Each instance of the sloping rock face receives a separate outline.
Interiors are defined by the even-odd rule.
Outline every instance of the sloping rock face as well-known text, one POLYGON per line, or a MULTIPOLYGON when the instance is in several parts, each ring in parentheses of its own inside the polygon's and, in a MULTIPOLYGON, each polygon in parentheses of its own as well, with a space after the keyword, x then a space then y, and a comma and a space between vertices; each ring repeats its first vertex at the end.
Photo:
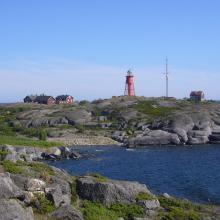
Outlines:
POLYGON ((161 145, 176 144, 176 145, 180 144, 180 141, 178 135, 176 134, 169 133, 165 131, 159 130, 155 130, 148 132, 146 136, 138 137, 133 138, 129 139, 128 144, 129 147, 143 146, 150 145, 161 145))
POLYGON ((4 200, 0 199, 0 220, 34 220, 33 212, 32 208, 24 208, 15 200, 4 200))
POLYGON ((24 192, 13 183, 11 179, 9 174, 7 173, 0 173, 0 199, 4 199, 17 198, 22 197, 24 194, 24 192))
POLYGON ((104 204, 108 205, 116 203, 127 203, 127 204, 135 202, 135 200, 136 196, 140 193, 146 193, 151 194, 150 192, 145 185, 140 184, 136 182, 121 181, 109 180, 103 182, 103 181, 96 180, 96 179, 90 176, 87 176, 77 179, 76 186, 76 191, 80 198, 89 200, 95 202, 100 202, 104 204))
POLYGON ((68 113, 66 116, 67 119, 69 124, 73 125, 78 124, 85 124, 87 122, 91 121, 91 113, 85 110, 81 109, 77 109, 73 111, 68 113))

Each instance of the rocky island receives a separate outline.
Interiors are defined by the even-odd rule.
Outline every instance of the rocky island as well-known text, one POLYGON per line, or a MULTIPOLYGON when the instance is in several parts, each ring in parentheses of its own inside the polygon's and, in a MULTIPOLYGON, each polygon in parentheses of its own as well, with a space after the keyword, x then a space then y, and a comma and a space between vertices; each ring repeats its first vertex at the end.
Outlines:
POLYGON ((188 145, 214 143, 220 143, 220 104, 213 101, 207 101, 196 103, 191 101, 159 98, 133 97, 121 96, 123 97, 112 97, 111 99, 97 100, 91 102, 85 101, 77 102, 71 105, 55 105, 25 104, 13 104, 0 107, 0 128, 1 144, 37 145, 46 146, 67 145, 65 146, 78 145, 110 145, 121 144, 128 147, 135 147, 149 145, 188 145))

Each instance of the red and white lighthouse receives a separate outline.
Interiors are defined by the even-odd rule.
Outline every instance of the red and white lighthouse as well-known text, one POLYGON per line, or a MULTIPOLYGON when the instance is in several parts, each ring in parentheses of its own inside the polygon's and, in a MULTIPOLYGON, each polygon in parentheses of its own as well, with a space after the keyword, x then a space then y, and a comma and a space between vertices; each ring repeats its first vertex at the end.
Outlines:
POLYGON ((126 79, 125 88, 124 95, 127 96, 135 96, 134 81, 134 76, 130 70, 127 71, 126 79))

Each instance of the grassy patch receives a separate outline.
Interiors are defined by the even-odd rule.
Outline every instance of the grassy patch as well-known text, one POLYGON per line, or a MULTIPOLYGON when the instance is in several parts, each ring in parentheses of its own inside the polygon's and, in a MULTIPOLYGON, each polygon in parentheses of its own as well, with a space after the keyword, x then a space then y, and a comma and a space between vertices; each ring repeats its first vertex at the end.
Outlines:
POLYGON ((124 204, 115 204, 111 205, 110 209, 113 213, 114 211, 118 217, 122 217, 126 220, 129 220, 134 218, 135 217, 143 217, 144 213, 144 212, 143 208, 135 204, 126 205, 124 204))
POLYGON ((77 196, 78 198, 76 190, 76 180, 77 178, 73 176, 72 177, 72 181, 70 186, 71 188, 71 196, 72 194, 71 199, 72 204, 74 204, 77 200, 77 196))
POLYGON ((164 220, 173 220, 177 219, 180 220, 200 220, 201 218, 201 217, 198 213, 193 210, 184 210, 180 208, 174 207, 176 208, 171 208, 168 213, 164 214, 161 219, 164 220))
POLYGON ((46 148, 49 147, 60 146, 64 144, 60 142, 52 142, 40 140, 33 140, 31 139, 18 137, 14 136, 10 136, 0 135, 0 145, 6 145, 4 144, 19 146, 23 146, 40 147, 46 148))
POLYGON ((82 208, 82 210, 81 208, 85 220, 118 220, 118 216, 115 212, 108 209, 101 204, 99 203, 95 203, 88 201, 83 201, 82 208))
POLYGON ((6 156, 7 156, 9 152, 5 150, 0 150, 0 160, 4 160, 6 156))
POLYGON ((41 194, 35 194, 35 196, 31 202, 30 204, 33 208, 35 212, 42 214, 45 214, 53 212, 55 209, 55 208, 54 204, 45 197, 45 195, 41 194))
POLYGON ((155 198, 151 195, 145 192, 141 192, 136 196, 135 200, 138 201, 136 202, 146 200, 151 200, 155 198))
POLYGON ((146 114, 152 116, 159 116, 163 117, 168 115, 176 108, 170 107, 163 107, 158 105, 155 101, 150 101, 151 100, 147 101, 142 101, 132 107, 134 108, 140 112, 144 114, 146 114))
POLYGON ((105 182, 109 179, 108 178, 103 176, 98 173, 89 173, 86 175, 91 176, 93 177, 95 181, 100 182, 105 182))
POLYGON ((26 164, 28 165, 28 166, 32 168, 33 171, 41 173, 44 172, 46 172, 50 175, 54 175, 54 170, 48 165, 44 163, 38 162, 31 162, 26 164))
POLYGON ((123 217, 125 220, 129 220, 134 218, 135 217, 143 217, 144 213, 143 209, 140 206, 136 205, 115 204, 108 207, 106 207, 103 205, 99 203, 96 203, 84 200, 83 202, 81 210, 82 210, 84 217, 85 220, 104 220, 102 219, 109 220, 118 220, 119 217, 123 217))
POLYGON ((199 206, 195 205, 188 201, 184 200, 174 199, 170 199, 163 197, 159 197, 159 200, 162 207, 165 208, 166 212, 162 213, 160 219, 165 220, 170 220, 174 219, 183 220, 197 220, 201 219, 201 215, 199 211, 202 208, 199 206))
POLYGON ((7 172, 15 174, 21 174, 23 170, 22 167, 18 166, 17 164, 12 162, 8 160, 3 160, 5 161, 1 161, 1 165, 3 166, 5 172, 7 172))

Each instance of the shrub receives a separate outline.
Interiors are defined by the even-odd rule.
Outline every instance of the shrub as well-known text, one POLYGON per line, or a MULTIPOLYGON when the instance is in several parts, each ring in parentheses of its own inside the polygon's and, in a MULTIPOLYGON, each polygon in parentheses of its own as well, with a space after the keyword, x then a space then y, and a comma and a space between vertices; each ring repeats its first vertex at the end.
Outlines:
POLYGON ((48 165, 44 163, 36 162, 30 162, 32 163, 28 163, 28 167, 29 165, 32 169, 33 170, 37 172, 43 174, 41 173, 46 172, 50 175, 54 175, 54 172, 52 168, 48 165))
POLYGON ((35 195, 34 193, 34 198, 32 200, 30 204, 33 208, 35 212, 37 212, 41 214, 44 214, 49 213, 55 210, 55 207, 53 203, 46 198, 44 194, 42 194, 36 193, 35 195))
POLYGON ((39 140, 46 141, 47 139, 47 132, 44 130, 39 130, 39 140))
POLYGON ((8 160, 5 160, 1 162, 1 164, 6 172, 12 173, 15 174, 21 174, 22 172, 22 168, 17 165, 17 164, 12 162, 8 160))
POLYGON ((71 199, 72 203, 76 202, 77 198, 76 185, 76 177, 72 177, 72 181, 70 185, 71 189, 71 196, 72 194, 71 199))
POLYGON ((135 200, 138 201, 147 200, 151 200, 155 198, 151 195, 145 192, 141 192, 136 196, 135 200))
POLYGON ((142 217, 144 216, 144 212, 143 208, 135 204, 126 205, 124 204, 118 204, 120 203, 111 205, 110 210, 115 212, 116 213, 118 217, 122 217, 126 220, 129 220, 134 218, 135 217, 142 217))
POLYGON ((113 211, 109 210, 101 204, 99 203, 95 203, 88 201, 83 201, 82 209, 83 215, 85 220, 118 220, 118 218, 117 214, 113 211))
POLYGON ((86 174, 93 177, 95 181, 100 182, 106 182, 108 179, 107 178, 103 176, 98 173, 90 173, 86 174))
POLYGON ((0 150, 0 160, 4 160, 6 156, 7 156, 9 152, 5 150, 0 150))
POLYGON ((188 211, 182 210, 184 209, 179 208, 175 207, 177 208, 173 208, 168 212, 170 213, 165 214, 162 218, 162 220, 171 220, 175 219, 182 220, 197 220, 201 219, 199 214, 192 210, 188 211))

